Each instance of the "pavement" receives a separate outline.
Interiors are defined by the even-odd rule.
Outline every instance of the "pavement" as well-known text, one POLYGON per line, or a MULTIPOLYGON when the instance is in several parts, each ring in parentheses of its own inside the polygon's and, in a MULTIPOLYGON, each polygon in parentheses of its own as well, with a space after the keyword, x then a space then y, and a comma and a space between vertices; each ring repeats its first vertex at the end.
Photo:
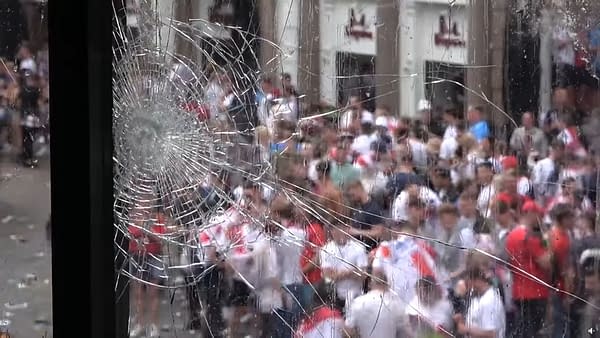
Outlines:
POLYGON ((24 168, 18 165, 9 156, 1 155, 0 160, 0 328, 6 323, 12 337, 25 337, 29 338, 44 337, 52 337, 51 280, 51 245, 46 240, 45 225, 50 213, 50 164, 47 156, 40 159, 39 167, 35 169, 24 168))
MULTIPOLYGON (((14 157, 0 153, 0 332, 6 327, 12 338, 52 338, 51 253, 50 243, 46 239, 45 226, 50 214, 50 162, 48 153, 40 158, 39 165, 36 169, 24 168, 14 162, 14 157)), ((202 337, 198 331, 191 331, 184 329, 188 319, 185 289, 181 288, 174 290, 160 290, 160 337, 174 337, 181 338, 202 337)))

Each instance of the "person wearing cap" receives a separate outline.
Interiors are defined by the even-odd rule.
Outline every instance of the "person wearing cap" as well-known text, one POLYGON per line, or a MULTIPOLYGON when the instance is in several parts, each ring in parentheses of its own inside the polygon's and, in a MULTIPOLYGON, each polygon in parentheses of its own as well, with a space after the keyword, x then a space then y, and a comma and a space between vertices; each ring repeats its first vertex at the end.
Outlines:
MULTIPOLYGON (((429 211, 435 211, 442 203, 435 192, 425 185, 421 185, 413 183, 409 183, 406 187, 394 200, 392 204, 392 219, 396 221, 405 221, 411 218, 410 208, 409 204, 411 199, 415 197, 419 198, 424 204, 423 206, 429 211)), ((431 224, 428 224, 428 229, 429 227, 431 224)))
POLYGON ((546 315, 546 307, 548 303, 550 275, 552 266, 551 261, 551 252, 548 248, 540 226, 545 211, 533 201, 527 201, 522 208, 522 223, 509 232, 506 239, 506 250, 513 277, 513 287, 512 294, 515 307, 515 313, 519 314, 514 325, 514 331, 515 337, 535 337, 540 330, 546 315))
POLYGON ((457 333, 466 337, 505 338, 506 320, 504 309, 503 301, 498 289, 493 286, 488 276, 487 271, 477 264, 474 264, 465 271, 464 278, 467 289, 471 291, 471 296, 465 317, 461 314, 456 314, 454 317, 456 324, 457 333))

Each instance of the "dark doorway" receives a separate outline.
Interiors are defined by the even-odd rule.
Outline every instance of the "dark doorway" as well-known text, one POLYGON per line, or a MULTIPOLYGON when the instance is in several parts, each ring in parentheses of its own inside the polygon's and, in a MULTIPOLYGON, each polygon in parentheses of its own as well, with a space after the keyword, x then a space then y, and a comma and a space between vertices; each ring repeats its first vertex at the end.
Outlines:
POLYGON ((0 57, 6 58, 11 60, 15 58, 16 51, 19 45, 27 35, 27 31, 25 17, 22 7, 19 0, 4 0, 0 2, 0 57))
POLYGON ((230 68, 232 72, 240 74, 258 70, 258 47, 257 39, 254 38, 258 31, 259 20, 257 7, 254 0, 250 1, 244 0, 213 0, 209 9, 209 22, 228 26, 239 27, 239 30, 229 30, 214 37, 205 37, 201 43, 202 47, 205 51, 208 57, 213 58, 211 64, 216 64, 223 67, 230 68))
POLYGON ((364 101, 363 106, 370 111, 375 111, 375 56, 339 52, 336 57, 337 73, 337 88, 338 104, 343 105, 347 103, 350 96, 357 95, 364 101))
POLYGON ((507 39, 507 86, 506 90, 508 95, 507 110, 516 121, 520 121, 521 114, 526 111, 538 112, 538 108, 540 81, 539 50, 539 36, 533 26, 536 21, 530 17, 527 11, 515 11, 517 15, 512 15, 508 24, 507 39))
POLYGON ((433 119, 441 116, 445 108, 452 105, 458 112, 463 112, 465 108, 464 77, 464 66, 438 62, 425 61, 425 96, 431 103, 433 119), (438 83, 441 79, 446 80, 438 83))

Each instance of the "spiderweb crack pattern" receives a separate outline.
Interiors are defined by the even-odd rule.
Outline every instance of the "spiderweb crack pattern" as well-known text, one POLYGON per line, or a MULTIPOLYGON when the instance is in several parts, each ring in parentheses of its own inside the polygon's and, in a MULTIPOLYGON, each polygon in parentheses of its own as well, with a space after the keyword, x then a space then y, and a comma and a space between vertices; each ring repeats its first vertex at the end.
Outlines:
MULTIPOLYGON (((116 26, 113 33, 126 42, 123 47, 114 50, 113 105, 115 227, 120 233, 115 242, 118 254, 126 257, 125 265, 117 267, 118 273, 136 282, 164 289, 176 290, 197 283, 211 271, 207 270, 183 280, 176 277, 194 270, 196 263, 179 261, 178 253, 188 251, 201 252, 205 249, 197 238, 213 222, 226 214, 227 205, 237 205, 230 193, 217 185, 213 196, 205 196, 203 183, 227 180, 236 184, 248 180, 290 202, 299 213, 295 217, 317 220, 326 227, 335 228, 353 221, 349 214, 339 210, 356 211, 351 207, 315 194, 287 175, 283 175, 286 158, 270 163, 256 159, 247 136, 254 133, 257 113, 252 100, 261 74, 257 55, 253 52, 258 41, 275 45, 237 27, 223 26, 217 28, 229 30, 234 38, 228 41, 211 39, 209 25, 202 25, 203 19, 193 19, 186 22, 160 17, 154 10, 156 1, 139 1, 135 11, 139 21, 137 30, 116 26), (220 85, 230 86, 234 109, 205 120, 201 114, 211 114, 215 98, 211 93, 214 70, 222 74, 220 85), (132 256, 128 247, 123 246, 122 237, 141 246, 147 237, 157 237, 168 249, 166 253, 149 253, 141 258, 132 256), (160 35, 165 32, 191 46, 196 59, 176 53, 161 41, 169 38, 160 35), (151 226, 160 221, 153 211, 158 208, 170 216, 169 230, 158 235, 151 226), (141 270, 157 270, 161 281, 136 272, 141 270), (137 230, 142 236, 131 236, 137 230)), ((269 228, 274 226, 285 232, 285 226, 269 218, 268 209, 254 212, 239 208, 239 213, 269 238, 269 228)), ((277 237, 270 238, 276 246, 306 247, 306 240, 291 234, 285 238, 277 237)), ((451 82, 480 97, 516 125, 510 116, 481 93, 448 79, 434 78, 432 83, 451 82)), ((405 235, 438 244, 468 250, 436 239, 406 233, 405 235)), ((233 241, 228 248, 220 248, 225 260, 241 243, 233 241)), ((509 266, 507 261, 481 250, 474 249, 492 260, 509 266)), ((544 284, 541 280, 517 267, 511 266, 514 271, 544 284)), ((334 110, 310 117, 317 118, 342 112, 334 110)), ((243 280, 251 288, 258 287, 251 280, 243 280)), ((350 262, 343 262, 357 270, 361 268, 350 262)), ((298 122, 303 123, 311 118, 303 118, 298 122)), ((404 234, 395 230, 392 235, 404 234)), ((564 291, 545 285, 558 292, 564 291)), ((384 216, 386 222, 393 221, 384 216)), ((304 315, 309 309, 302 309, 304 315)))

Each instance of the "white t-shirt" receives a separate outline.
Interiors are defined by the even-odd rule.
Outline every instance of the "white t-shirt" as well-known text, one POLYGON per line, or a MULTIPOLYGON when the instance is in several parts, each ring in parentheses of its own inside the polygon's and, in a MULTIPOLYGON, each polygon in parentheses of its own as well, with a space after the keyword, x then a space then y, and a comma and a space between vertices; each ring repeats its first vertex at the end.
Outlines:
POLYGON ((251 224, 245 224, 236 229, 237 235, 234 240, 229 239, 228 248, 228 255, 226 256, 235 272, 233 278, 245 282, 255 285, 258 281, 262 279, 257 270, 256 261, 256 256, 261 254, 260 250, 255 250, 256 247, 260 248, 264 239, 265 241, 265 235, 262 230, 251 224))
POLYGON ((351 150, 358 153, 362 155, 369 155, 371 151, 371 144, 375 141, 377 140, 377 136, 374 134, 370 135, 362 134, 355 138, 351 146, 351 150))
POLYGON ((553 32, 554 47, 553 52, 554 62, 557 64, 562 64, 575 65, 575 52, 574 48, 573 41, 568 30, 557 25, 553 32), (563 43, 567 43, 563 46, 559 46, 563 43))
POLYGON ((531 182, 528 177, 523 176, 521 177, 520 177, 517 183, 517 191, 519 195, 524 196, 529 196, 531 189, 531 182))
POLYGON ((408 143, 409 143, 411 150, 412 155, 413 163, 418 169, 422 170, 426 168, 428 163, 427 146, 423 142, 413 139, 409 139, 408 143))
POLYGON ((495 195, 495 190, 493 185, 489 184, 481 188, 478 198, 477 203, 477 207, 481 215, 485 217, 489 217, 491 213, 490 203, 495 195))
POLYGON ((373 264, 373 269, 382 271, 390 284, 390 289, 399 296, 402 302, 406 304, 410 302, 416 294, 415 286, 417 281, 424 276, 433 276, 436 280, 441 281, 446 280, 443 272, 437 268, 434 260, 429 253, 418 240, 408 236, 401 236, 394 241, 384 242, 377 248, 373 264))
MULTIPOLYGON (((356 118, 354 115, 354 111, 352 110, 348 110, 344 112, 340 118, 339 124, 339 128, 342 130, 350 128, 352 124, 352 123, 356 118)), ((362 110, 360 117, 361 121, 363 116, 371 116, 371 120, 372 118, 372 113, 366 110, 362 110)))
MULTIPOLYGON (((329 315, 314 315, 313 313, 312 319, 302 323, 296 332, 295 337, 310 338, 340 338, 345 337, 344 330, 344 321, 340 314, 335 316, 329 315)), ((330 313, 332 311, 325 311, 330 313)))
POLYGON ((254 243, 253 248, 254 261, 253 265, 256 272, 256 276, 254 280, 249 280, 255 288, 258 299, 258 305, 260 313, 270 313, 275 309, 283 307, 283 301, 281 289, 276 281, 279 280, 280 273, 278 263, 277 243, 266 237, 261 237, 258 241, 254 243))
POLYGON ((200 262, 205 263, 213 263, 214 255, 219 252, 225 255, 228 255, 229 250, 227 246, 230 244, 226 236, 227 231, 231 227, 239 224, 244 219, 239 211, 232 207, 222 214, 214 216, 209 222, 209 225, 199 233, 199 246, 195 252, 200 262))
POLYGON ((440 327, 450 332, 452 330, 454 323, 452 318, 453 310, 452 306, 446 298, 443 298, 434 304, 429 306, 421 302, 418 296, 415 296, 406 308, 406 314, 411 317, 415 316, 419 318, 423 321, 422 325, 427 328, 432 330, 436 330, 440 327))
POLYGON ((471 299, 470 305, 467 311, 466 322, 467 327, 471 326, 483 330, 494 330, 496 334, 495 338, 504 338, 505 328, 505 313, 503 303, 500 295, 495 288, 491 287, 480 297, 471 299))
MULTIPOLYGON (((393 203, 392 208, 392 219, 396 221, 405 221, 409 219, 408 211, 409 193, 406 191, 402 191, 396 198, 393 203)), ((437 208, 442 204, 441 200, 435 192, 427 187, 423 186, 420 189, 420 198, 426 202, 427 207, 432 207, 437 208)))
MULTIPOLYGON (((274 189, 266 185, 262 185, 260 189, 261 189, 261 195, 263 199, 267 201, 271 199, 271 198, 274 194, 274 189)), ((242 199, 244 190, 243 186, 237 186, 233 191, 234 198, 236 201, 240 201, 242 199)))
POLYGON ((558 177, 555 178, 557 182, 553 182, 552 176, 555 170, 555 164, 553 160, 548 157, 537 162, 532 170, 532 181, 536 197, 550 198, 556 193, 557 189, 558 177))
POLYGON ((280 257, 281 283, 285 285, 295 284, 303 282, 303 276, 300 262, 302 253, 307 239, 305 230, 302 227, 290 224, 290 225, 281 230, 278 242, 278 253, 280 257))
POLYGON ((446 138, 446 136, 441 143, 440 148, 440 153, 439 155, 440 159, 447 160, 454 158, 459 145, 457 140, 453 137, 446 138))
POLYGON ((384 292, 380 290, 372 290, 365 294, 355 299, 352 303, 349 310, 346 314, 346 326, 357 329, 360 337, 397 337, 397 333, 408 325, 405 313, 405 305, 401 302, 399 298, 390 292, 384 292))
MULTIPOLYGON (((365 270, 368 265, 368 257, 363 246, 353 239, 349 239, 344 245, 340 245, 332 241, 328 242, 321 250, 320 255, 321 269, 333 269, 338 272, 348 271, 357 269, 365 270)), ((337 294, 341 299, 353 299, 362 293, 362 282, 354 279, 347 279, 335 282, 337 294)))
POLYGON ((458 135, 457 129, 456 126, 454 126, 450 125, 446 127, 443 137, 443 139, 447 139, 449 138, 456 139, 458 135))

